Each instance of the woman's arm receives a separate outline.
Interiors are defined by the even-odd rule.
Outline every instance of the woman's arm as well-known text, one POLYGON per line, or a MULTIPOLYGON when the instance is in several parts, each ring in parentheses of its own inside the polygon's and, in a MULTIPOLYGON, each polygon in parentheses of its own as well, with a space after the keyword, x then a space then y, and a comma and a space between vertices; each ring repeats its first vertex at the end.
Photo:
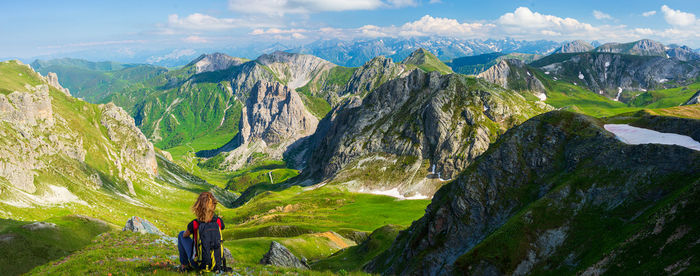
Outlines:
POLYGON ((189 230, 186 230, 185 232, 184 230, 183 237, 186 238, 190 236, 190 234, 189 230))

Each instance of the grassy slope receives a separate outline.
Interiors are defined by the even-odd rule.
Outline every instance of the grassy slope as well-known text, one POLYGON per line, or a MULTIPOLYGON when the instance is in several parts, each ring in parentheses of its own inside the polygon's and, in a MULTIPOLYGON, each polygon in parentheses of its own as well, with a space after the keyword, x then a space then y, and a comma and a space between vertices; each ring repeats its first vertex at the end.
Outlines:
MULTIPOLYGON (((176 267, 179 263, 177 256, 177 249, 170 244, 164 242, 154 235, 145 235, 121 231, 111 232, 100 236, 87 247, 63 259, 35 268, 30 274, 55 275, 128 275, 132 274, 173 275, 183 275, 177 271, 176 267)), ((226 265, 233 268, 234 275, 335 275, 328 272, 308 271, 247 263, 243 264, 237 262, 226 265)), ((365 275, 356 272, 350 275, 365 275)), ((198 275, 198 273, 186 273, 192 275, 198 275)))
POLYGON ((442 74, 446 74, 453 73, 452 69, 447 65, 441 61, 434 55, 430 52, 422 48, 414 52, 401 63, 408 65, 410 70, 410 65, 415 66, 426 72, 438 71, 442 74))
POLYGON ((106 224, 73 216, 49 219, 47 222, 56 224, 56 228, 50 228, 31 230, 24 228, 31 223, 6 219, 0 219, 0 260, 0 265, 3 269, 3 274, 14 275, 23 273, 28 271, 33 267, 67 255, 90 243, 95 236, 111 229, 106 224))
POLYGON ((674 107, 680 105, 689 99, 700 87, 700 82, 685 86, 675 88, 649 91, 641 94, 629 104, 622 103, 597 94, 583 87, 572 84, 564 81, 554 80, 544 74, 539 69, 532 70, 543 83, 547 90, 547 98, 546 103, 558 108, 567 108, 573 111, 597 117, 605 117, 623 113, 636 111, 644 109, 656 109, 674 107))
MULTIPOLYGON (((232 226, 230 230, 223 231, 227 246, 233 251, 247 252, 256 251, 255 256, 265 252, 271 240, 289 241, 289 238, 307 240, 315 236, 308 234, 332 231, 350 238, 354 232, 369 232, 387 224, 394 224, 405 228, 422 214, 429 200, 397 200, 391 197, 365 194, 350 193, 340 189, 328 186, 311 190, 294 186, 281 191, 261 193, 248 203, 236 209, 222 210, 221 214, 227 223, 232 226)), ((333 253, 321 248, 321 252, 315 251, 309 253, 297 245, 290 249, 299 253, 312 260, 333 253)), ((250 257, 246 257, 247 261, 255 261, 250 257)))
POLYGON ((311 264, 312 268, 320 270, 325 270, 338 271, 342 270, 349 271, 355 271, 359 270, 367 263, 382 252, 388 249, 397 236, 402 227, 391 225, 386 225, 372 232, 368 239, 361 244, 346 249, 338 252, 327 258, 318 261, 311 264))

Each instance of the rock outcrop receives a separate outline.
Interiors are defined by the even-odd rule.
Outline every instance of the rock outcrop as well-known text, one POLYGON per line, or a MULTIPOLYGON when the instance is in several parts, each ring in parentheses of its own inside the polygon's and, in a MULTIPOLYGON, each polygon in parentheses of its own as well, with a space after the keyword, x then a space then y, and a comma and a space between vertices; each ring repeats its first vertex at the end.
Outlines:
POLYGON ((241 58, 233 57, 226 55, 222 53, 214 53, 212 54, 204 54, 199 57, 189 64, 188 66, 192 65, 195 69, 195 73, 211 72, 215 71, 224 70, 229 68, 233 66, 237 66, 242 64, 246 62, 246 60, 241 58))
MULTIPOLYGON (((409 275, 443 275, 457 272, 476 275, 527 274, 554 270, 574 274, 594 265, 613 268, 623 265, 619 260, 634 259, 626 269, 639 270, 638 262, 656 264, 642 268, 659 270, 689 256, 664 250, 662 244, 671 240, 661 235, 656 242, 640 245, 639 249, 660 253, 640 255, 623 249, 648 233, 639 225, 658 225, 653 210, 676 203, 671 198, 678 197, 684 207, 675 207, 680 221, 688 219, 698 201, 690 199, 697 196, 700 180, 700 152, 676 146, 662 145, 625 145, 601 127, 601 121, 587 116, 561 111, 553 111, 533 118, 507 132, 484 154, 454 180, 436 193, 424 216, 398 235, 391 248, 370 263, 365 269, 375 273, 409 275), (657 258, 667 252, 674 256, 661 260, 657 258), (611 257, 610 248, 615 248, 611 257)), ((680 247, 696 251, 699 245, 688 245, 679 240, 680 247)), ((696 235, 684 240, 688 242, 698 239, 696 235)), ((665 235, 671 236, 674 230, 667 230, 665 235)))
POLYGON ((406 77, 389 81, 370 93, 363 99, 356 97, 336 108, 320 122, 318 129, 311 139, 311 152, 308 163, 302 174, 320 181, 333 179, 335 183, 341 183, 356 191, 366 191, 398 189, 399 193, 408 196, 430 196, 445 180, 453 177, 487 149, 489 144, 505 129, 547 109, 545 104, 528 102, 520 95, 483 81, 458 75, 441 75, 437 72, 426 73, 420 70, 415 70, 406 77))
POLYGON ((667 55, 671 58, 675 58, 682 61, 689 61, 696 60, 700 59, 700 54, 699 54, 689 47, 687 46, 682 46, 678 47, 672 47, 666 51, 667 55))
POLYGON ((238 134, 225 146, 217 150, 212 151, 200 152, 199 156, 213 156, 221 152, 225 152, 226 156, 223 166, 230 170, 234 170, 246 164, 250 156, 255 152, 268 154, 272 158, 281 158, 287 147, 300 139, 313 134, 318 124, 318 119, 307 110, 298 94, 287 87, 277 82, 271 83, 259 81, 252 90, 245 104, 240 121, 238 134))
POLYGON ((273 53, 260 56, 256 61, 263 65, 267 66, 280 80, 285 82, 286 86, 291 90, 293 90, 304 85, 313 79, 321 75, 321 73, 325 72, 336 66, 336 65, 317 57, 310 55, 288 53, 286 52, 278 51, 273 53))
POLYGON ((145 234, 154 234, 162 236, 166 235, 157 228, 157 227, 147 220, 136 216, 132 216, 126 223, 122 230, 123 231, 128 231, 140 233, 145 234))
POLYGON ((655 56, 666 57, 666 46, 665 46, 659 42, 647 39, 643 39, 638 41, 627 43, 616 43, 616 42, 604 44, 594 49, 595 52, 606 53, 612 53, 632 55, 647 56, 655 56))
POLYGON ((134 124, 134 120, 122 110, 113 105, 96 106, 72 97, 56 83, 57 77, 52 74, 44 78, 27 66, 14 61, 0 62, 3 72, 12 72, 20 77, 3 83, 0 91, 15 91, 8 93, 0 93, 0 165, 0 180, 3 184, 0 202, 20 207, 45 206, 70 203, 87 204, 85 196, 91 190, 106 188, 117 192, 124 191, 134 192, 133 184, 152 181, 158 170, 153 147, 134 124))
POLYGON ((562 44, 562 46, 553 53, 571 53, 588 52, 593 50, 594 48, 591 44, 585 41, 581 40, 577 40, 573 41, 562 44))
POLYGON ((372 59, 363 65, 355 71, 347 84, 340 94, 340 96, 347 95, 353 95, 364 96, 385 82, 396 78, 404 76, 409 73, 406 69, 405 65, 395 63, 389 58, 383 56, 379 56, 372 59))
POLYGON ((700 90, 699 90, 686 101, 683 105, 687 105, 700 104, 700 90))
POLYGON ((275 241, 272 241, 269 250, 263 257, 260 261, 260 264, 267 265, 271 265, 283 267, 297 268, 302 269, 309 269, 309 265, 303 262, 295 256, 285 247, 281 244, 275 241))
POLYGON ((531 63, 531 66, 538 67, 550 76, 560 80, 564 80, 587 88, 594 92, 616 99, 618 94, 626 90, 636 91, 672 87, 692 83, 700 74, 700 61, 683 62, 677 59, 670 59, 663 56, 641 56, 607 53, 583 53, 578 55, 573 55, 561 60, 554 56, 547 57, 531 63))
POLYGON ((135 194, 132 182, 137 181, 139 177, 138 173, 144 173, 151 177, 158 175, 158 166, 155 153, 154 146, 136 126, 133 118, 120 107, 118 107, 112 103, 104 104, 99 106, 102 112, 100 123, 107 129, 108 138, 115 144, 119 146, 119 154, 114 161, 115 161, 121 178, 126 180, 130 193, 135 194))
POLYGON ((63 92, 66 96, 71 96, 70 91, 66 88, 62 87, 58 80, 58 77, 56 73, 50 72, 49 72, 45 78, 48 84, 63 92))
POLYGON ((477 77, 499 85, 505 88, 520 91, 529 91, 539 98, 543 101, 546 100, 546 89, 542 82, 536 77, 536 73, 531 70, 523 61, 516 59, 504 59, 480 74, 477 77))

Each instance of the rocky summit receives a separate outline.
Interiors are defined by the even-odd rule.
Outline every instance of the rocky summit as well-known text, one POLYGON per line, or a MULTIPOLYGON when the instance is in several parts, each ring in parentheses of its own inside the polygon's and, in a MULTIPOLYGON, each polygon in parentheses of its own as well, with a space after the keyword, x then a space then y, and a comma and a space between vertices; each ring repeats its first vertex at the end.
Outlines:
POLYGON ((354 190, 383 190, 398 189, 399 193, 407 196, 430 195, 446 181, 454 177, 486 149, 504 129, 548 109, 545 104, 528 102, 520 95, 480 80, 454 75, 442 75, 437 72, 426 73, 421 70, 414 70, 406 77, 387 82, 362 99, 357 97, 336 108, 320 122, 317 131, 311 138, 312 148, 304 174, 318 180, 331 180, 336 183, 343 183, 354 190))

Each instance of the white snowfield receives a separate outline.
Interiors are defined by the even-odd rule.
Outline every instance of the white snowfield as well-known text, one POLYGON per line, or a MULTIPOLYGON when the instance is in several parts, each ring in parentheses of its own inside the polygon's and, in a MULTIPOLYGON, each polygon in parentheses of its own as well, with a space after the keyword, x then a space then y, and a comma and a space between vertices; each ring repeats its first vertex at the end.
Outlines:
POLYGON ((672 133, 664 133, 648 129, 636 127, 625 124, 605 124, 604 127, 607 131, 614 133, 619 140, 627 144, 637 145, 638 144, 656 144, 677 145, 695 150, 700 152, 700 142, 697 141, 688 136, 672 133))
POLYGON ((417 193, 414 196, 406 197, 399 192, 397 187, 389 190, 367 190, 363 188, 358 192, 362 193, 366 193, 378 195, 384 195, 406 200, 407 198, 408 200, 415 199, 430 199, 430 197, 417 193))

